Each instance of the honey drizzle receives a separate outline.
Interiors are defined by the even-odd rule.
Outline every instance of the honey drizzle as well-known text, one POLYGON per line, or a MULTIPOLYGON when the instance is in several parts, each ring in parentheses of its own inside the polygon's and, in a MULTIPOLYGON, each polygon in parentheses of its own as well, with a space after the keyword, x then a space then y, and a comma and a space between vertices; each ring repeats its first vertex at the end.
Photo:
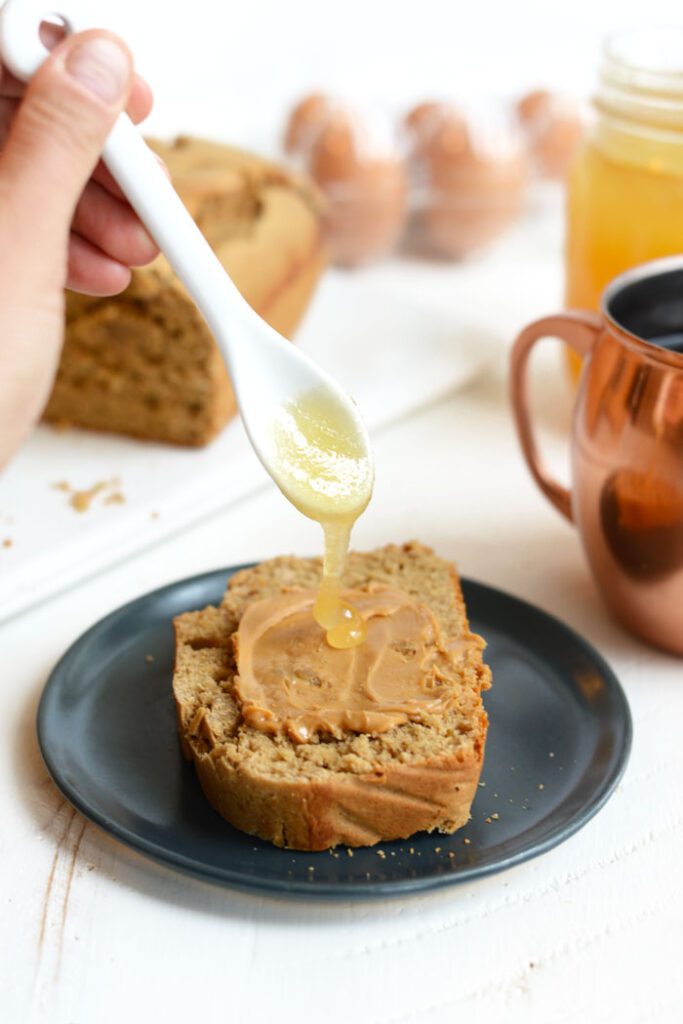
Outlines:
POLYGON ((333 648, 344 649, 360 646, 366 636, 366 624, 359 612, 350 604, 342 599, 341 582, 353 521, 339 521, 329 520, 320 522, 323 528, 325 543, 323 574, 313 612, 315 620, 326 632, 326 640, 333 648))
POLYGON ((356 609, 343 600, 341 584, 352 526, 367 505, 372 491, 372 466, 367 454, 364 440, 344 407, 328 400, 321 393, 310 392, 284 408, 275 430, 276 456, 280 473, 279 485, 288 499, 306 516, 320 523, 324 534, 323 575, 313 613, 316 621, 325 630, 328 643, 334 648, 343 649, 359 646, 365 638, 365 622, 356 609))

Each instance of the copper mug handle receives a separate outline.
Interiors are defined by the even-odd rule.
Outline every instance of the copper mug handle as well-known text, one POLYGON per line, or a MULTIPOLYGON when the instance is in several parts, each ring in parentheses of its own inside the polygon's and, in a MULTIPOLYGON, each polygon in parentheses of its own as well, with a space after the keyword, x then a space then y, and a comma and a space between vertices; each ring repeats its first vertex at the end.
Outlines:
POLYGON ((572 311, 537 320, 525 328, 516 339, 511 355, 510 387, 514 419, 523 454, 529 469, 539 488, 564 517, 573 522, 571 492, 550 476, 539 453, 529 414, 527 366, 532 347, 541 339, 551 337, 560 339, 569 346, 583 359, 589 354, 602 327, 601 319, 596 315, 588 312, 572 311))

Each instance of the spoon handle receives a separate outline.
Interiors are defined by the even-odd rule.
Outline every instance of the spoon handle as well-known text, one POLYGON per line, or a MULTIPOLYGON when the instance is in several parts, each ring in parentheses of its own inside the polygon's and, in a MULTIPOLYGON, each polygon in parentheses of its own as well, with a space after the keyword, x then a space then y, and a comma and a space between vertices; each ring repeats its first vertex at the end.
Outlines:
POLYGON ((129 202, 196 303, 221 347, 226 363, 230 364, 229 346, 224 336, 227 329, 233 336, 245 312, 254 315, 195 223, 155 156, 126 114, 120 116, 107 140, 103 152, 103 160, 129 202))
MULTIPOLYGON (((230 369, 230 349, 244 331, 239 328, 248 317, 254 315, 193 220, 153 153, 127 115, 121 114, 108 138, 103 151, 103 160, 129 202, 200 309, 217 341, 230 369)), ((68 32, 79 31, 89 27, 78 0, 60 0, 56 6, 50 6, 49 0, 8 0, 0 13, 0 56, 16 77, 28 82, 49 54, 39 37, 40 23, 47 19, 62 18, 68 32)))

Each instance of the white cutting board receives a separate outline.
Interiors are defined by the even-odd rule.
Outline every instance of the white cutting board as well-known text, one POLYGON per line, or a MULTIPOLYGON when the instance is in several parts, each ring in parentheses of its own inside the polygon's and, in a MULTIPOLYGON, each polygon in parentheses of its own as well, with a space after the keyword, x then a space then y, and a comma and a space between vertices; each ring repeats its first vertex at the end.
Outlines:
MULTIPOLYGON (((190 450, 73 430, 61 432, 42 425, 0 478, 0 622, 117 561, 248 495, 269 481, 249 446, 237 419, 206 449, 190 450), (63 480, 78 490, 86 490, 101 481, 118 482, 94 497, 88 510, 79 514, 70 504, 69 495, 53 486, 63 480), (124 495, 125 503, 106 504, 106 497, 115 491, 124 495)), ((324 277, 297 341, 347 388, 360 405, 372 435, 398 418, 468 382, 491 360, 502 355, 504 341, 491 331, 464 325, 451 314, 411 299, 383 272, 381 281, 371 274, 331 271, 324 277)))

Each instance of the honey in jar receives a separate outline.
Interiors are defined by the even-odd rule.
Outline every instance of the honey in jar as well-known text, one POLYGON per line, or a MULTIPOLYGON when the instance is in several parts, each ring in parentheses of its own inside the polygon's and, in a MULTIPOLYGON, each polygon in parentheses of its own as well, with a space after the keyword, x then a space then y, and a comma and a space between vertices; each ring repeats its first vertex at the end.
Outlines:
MULTIPOLYGON (((606 41, 598 91, 593 102, 593 118, 573 167, 568 187, 566 257, 566 305, 570 308, 597 309, 603 288, 618 274, 642 262, 683 251, 683 30, 652 30, 621 33, 606 41)), ((577 377, 581 362, 572 352, 567 352, 573 374, 577 377)))

